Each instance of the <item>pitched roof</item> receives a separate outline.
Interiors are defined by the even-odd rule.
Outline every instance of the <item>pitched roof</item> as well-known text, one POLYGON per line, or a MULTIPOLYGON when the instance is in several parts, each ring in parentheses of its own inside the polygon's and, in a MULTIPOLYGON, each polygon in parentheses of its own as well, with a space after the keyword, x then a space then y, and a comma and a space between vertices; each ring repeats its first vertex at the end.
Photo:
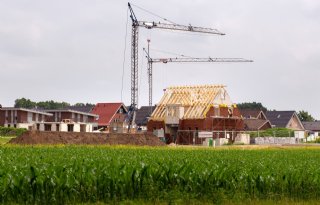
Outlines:
POLYGON ((269 124, 270 129, 272 127, 270 122, 269 120, 257 119, 243 119, 243 120, 245 127, 246 130, 254 131, 259 130, 266 124, 269 124))
POLYGON ((184 108, 183 119, 202 119, 206 117, 207 112, 211 106, 223 104, 228 106, 232 106, 230 98, 226 90, 224 85, 202 85, 200 86, 180 86, 170 87, 166 89, 164 94, 151 116, 151 119, 160 121, 165 119, 166 114, 166 110, 168 106, 178 106, 184 108))
POLYGON ((112 119, 117 112, 121 107, 123 107, 125 112, 127 112, 127 108, 122 104, 124 103, 97 103, 95 107, 92 109, 91 113, 94 114, 99 115, 99 119, 97 121, 99 126, 107 126, 111 124, 112 119))
POLYGON ((260 114, 265 115, 262 110, 256 109, 252 109, 246 108, 244 109, 239 109, 240 112, 243 118, 248 118, 246 119, 254 118, 258 118, 260 114))
POLYGON ((268 120, 272 123, 271 124, 276 126, 277 127, 286 127, 291 119, 295 113, 295 111, 267 111, 266 115, 268 120))
POLYGON ((313 131, 320 131, 320 121, 315 121, 313 122, 302 122, 303 125, 306 130, 313 131))
POLYGON ((142 106, 141 108, 137 110, 136 116, 136 120, 135 121, 138 126, 143 126, 147 125, 148 119, 149 116, 150 118, 151 113, 155 110, 156 106, 142 106))

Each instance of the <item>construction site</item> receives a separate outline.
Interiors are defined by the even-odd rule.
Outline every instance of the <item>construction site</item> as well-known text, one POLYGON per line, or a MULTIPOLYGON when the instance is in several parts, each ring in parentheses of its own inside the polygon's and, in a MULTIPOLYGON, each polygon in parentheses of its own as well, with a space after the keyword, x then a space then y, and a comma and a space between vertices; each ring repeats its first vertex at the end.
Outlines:
MULTIPOLYGON (((211 35, 226 35, 216 29, 170 23, 152 22, 141 20, 136 15, 131 4, 128 2, 128 9, 131 22, 131 70, 130 74, 131 82, 131 99, 130 106, 126 106, 122 103, 98 103, 95 107, 90 110, 90 116, 95 116, 96 119, 90 121, 90 126, 86 125, 87 121, 81 122, 79 116, 77 121, 73 114, 67 119, 60 119, 61 112, 53 110, 47 111, 57 115, 49 121, 42 121, 35 127, 28 124, 28 130, 49 131, 59 131, 57 123, 62 120, 66 125, 60 123, 60 127, 66 126, 69 132, 75 131, 73 123, 82 123, 82 127, 89 126, 91 130, 81 129, 75 132, 99 132, 115 133, 119 136, 123 133, 124 136, 134 136, 138 133, 148 133, 168 144, 172 143, 177 144, 190 145, 208 145, 214 140, 219 140, 214 143, 221 144, 229 142, 234 142, 237 138, 244 139, 246 144, 249 137, 241 133, 244 129, 244 124, 243 119, 236 105, 231 100, 225 85, 221 85, 217 82, 212 84, 204 85, 190 85, 172 86, 164 89, 164 94, 159 102, 153 102, 153 63, 218 63, 245 63, 254 61, 241 58, 218 58, 210 57, 206 58, 180 57, 171 58, 173 57, 152 58, 150 52, 150 39, 139 39, 139 29, 146 29, 176 31, 194 33, 199 33, 211 35), (137 118, 139 91, 139 40, 148 41, 148 47, 142 49, 147 60, 148 84, 148 107, 143 114, 138 117, 142 124, 137 123, 137 118), (40 129, 42 123, 44 127, 40 129)), ((5 126, 10 126, 7 116, 17 115, 17 111, 11 111, 7 108, 3 116, 7 119, 2 122, 5 126)), ((11 119, 11 126, 18 126, 11 119)), ((34 133, 29 136, 36 136, 35 131, 34 133)), ((81 138, 79 133, 76 138, 81 138)), ((204 56, 208 54, 203 51, 204 56)), ((42 114, 46 115, 45 110, 42 114)), ((15 143, 20 141, 16 139, 15 143)), ((53 114, 46 114, 49 116, 53 114)))
MULTIPOLYGON (((164 139, 166 143, 185 144, 203 144, 210 139, 226 139, 231 142, 236 138, 235 134, 244 129, 244 125, 240 113, 235 104, 233 104, 226 90, 224 85, 187 85, 170 87, 166 88, 163 96, 148 117, 147 130, 164 139)), ((192 32, 209 34, 214 35, 226 35, 216 29, 182 25, 141 21, 137 18, 129 2, 128 5, 132 23, 131 46, 131 104, 128 111, 128 132, 135 127, 134 123, 135 121, 138 102, 138 64, 138 52, 139 48, 138 43, 139 28, 154 29, 176 30, 186 32, 192 32)), ((152 58, 150 54, 150 39, 147 39, 148 45, 147 49, 143 49, 146 55, 148 66, 149 106, 153 107, 153 63, 192 63, 205 62, 209 63, 238 62, 253 62, 253 61, 240 58, 195 58, 189 57, 177 58, 152 58)))

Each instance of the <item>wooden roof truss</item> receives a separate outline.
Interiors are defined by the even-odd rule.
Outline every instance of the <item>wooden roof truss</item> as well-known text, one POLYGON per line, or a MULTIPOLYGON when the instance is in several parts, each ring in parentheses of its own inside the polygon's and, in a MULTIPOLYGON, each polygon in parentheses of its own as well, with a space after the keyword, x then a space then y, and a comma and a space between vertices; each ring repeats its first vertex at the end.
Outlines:
POLYGON ((184 107, 184 112, 183 119, 202 119, 206 117, 206 113, 209 111, 210 107, 222 104, 231 105, 230 99, 223 85, 204 85, 202 86, 183 86, 171 87, 167 88, 164 95, 158 104, 151 116, 151 119, 160 121, 165 119, 168 107, 173 106, 179 106, 184 107))

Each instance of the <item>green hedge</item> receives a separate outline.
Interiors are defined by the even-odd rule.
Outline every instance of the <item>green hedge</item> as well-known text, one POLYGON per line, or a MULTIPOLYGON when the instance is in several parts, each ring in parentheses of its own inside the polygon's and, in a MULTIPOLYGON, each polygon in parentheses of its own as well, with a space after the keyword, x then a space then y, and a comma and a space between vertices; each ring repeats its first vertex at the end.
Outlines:
POLYGON ((24 128, 19 128, 7 127, 0 127, 0 136, 19 136, 26 132, 28 130, 24 128))
MULTIPOLYGON (((259 136, 262 137, 294 137, 294 131, 290 129, 284 128, 269 128, 269 129, 261 131, 259 131, 259 136)), ((258 132, 250 132, 250 136, 253 137, 258 137, 258 132)))

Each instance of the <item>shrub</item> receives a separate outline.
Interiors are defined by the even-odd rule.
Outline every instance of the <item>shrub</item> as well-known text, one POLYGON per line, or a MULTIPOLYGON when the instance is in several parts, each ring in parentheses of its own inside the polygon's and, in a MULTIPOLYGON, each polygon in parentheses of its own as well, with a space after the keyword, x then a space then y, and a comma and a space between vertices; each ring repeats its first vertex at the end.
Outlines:
MULTIPOLYGON (((290 129, 284 128, 269 128, 269 129, 261 131, 259 131, 259 136, 262 137, 280 137, 294 137, 294 131, 290 129)), ((252 137, 258 137, 258 132, 251 132, 250 135, 252 137)))
POLYGON ((19 128, 7 127, 0 127, 0 136, 19 136, 26 132, 28 130, 24 128, 19 128))

